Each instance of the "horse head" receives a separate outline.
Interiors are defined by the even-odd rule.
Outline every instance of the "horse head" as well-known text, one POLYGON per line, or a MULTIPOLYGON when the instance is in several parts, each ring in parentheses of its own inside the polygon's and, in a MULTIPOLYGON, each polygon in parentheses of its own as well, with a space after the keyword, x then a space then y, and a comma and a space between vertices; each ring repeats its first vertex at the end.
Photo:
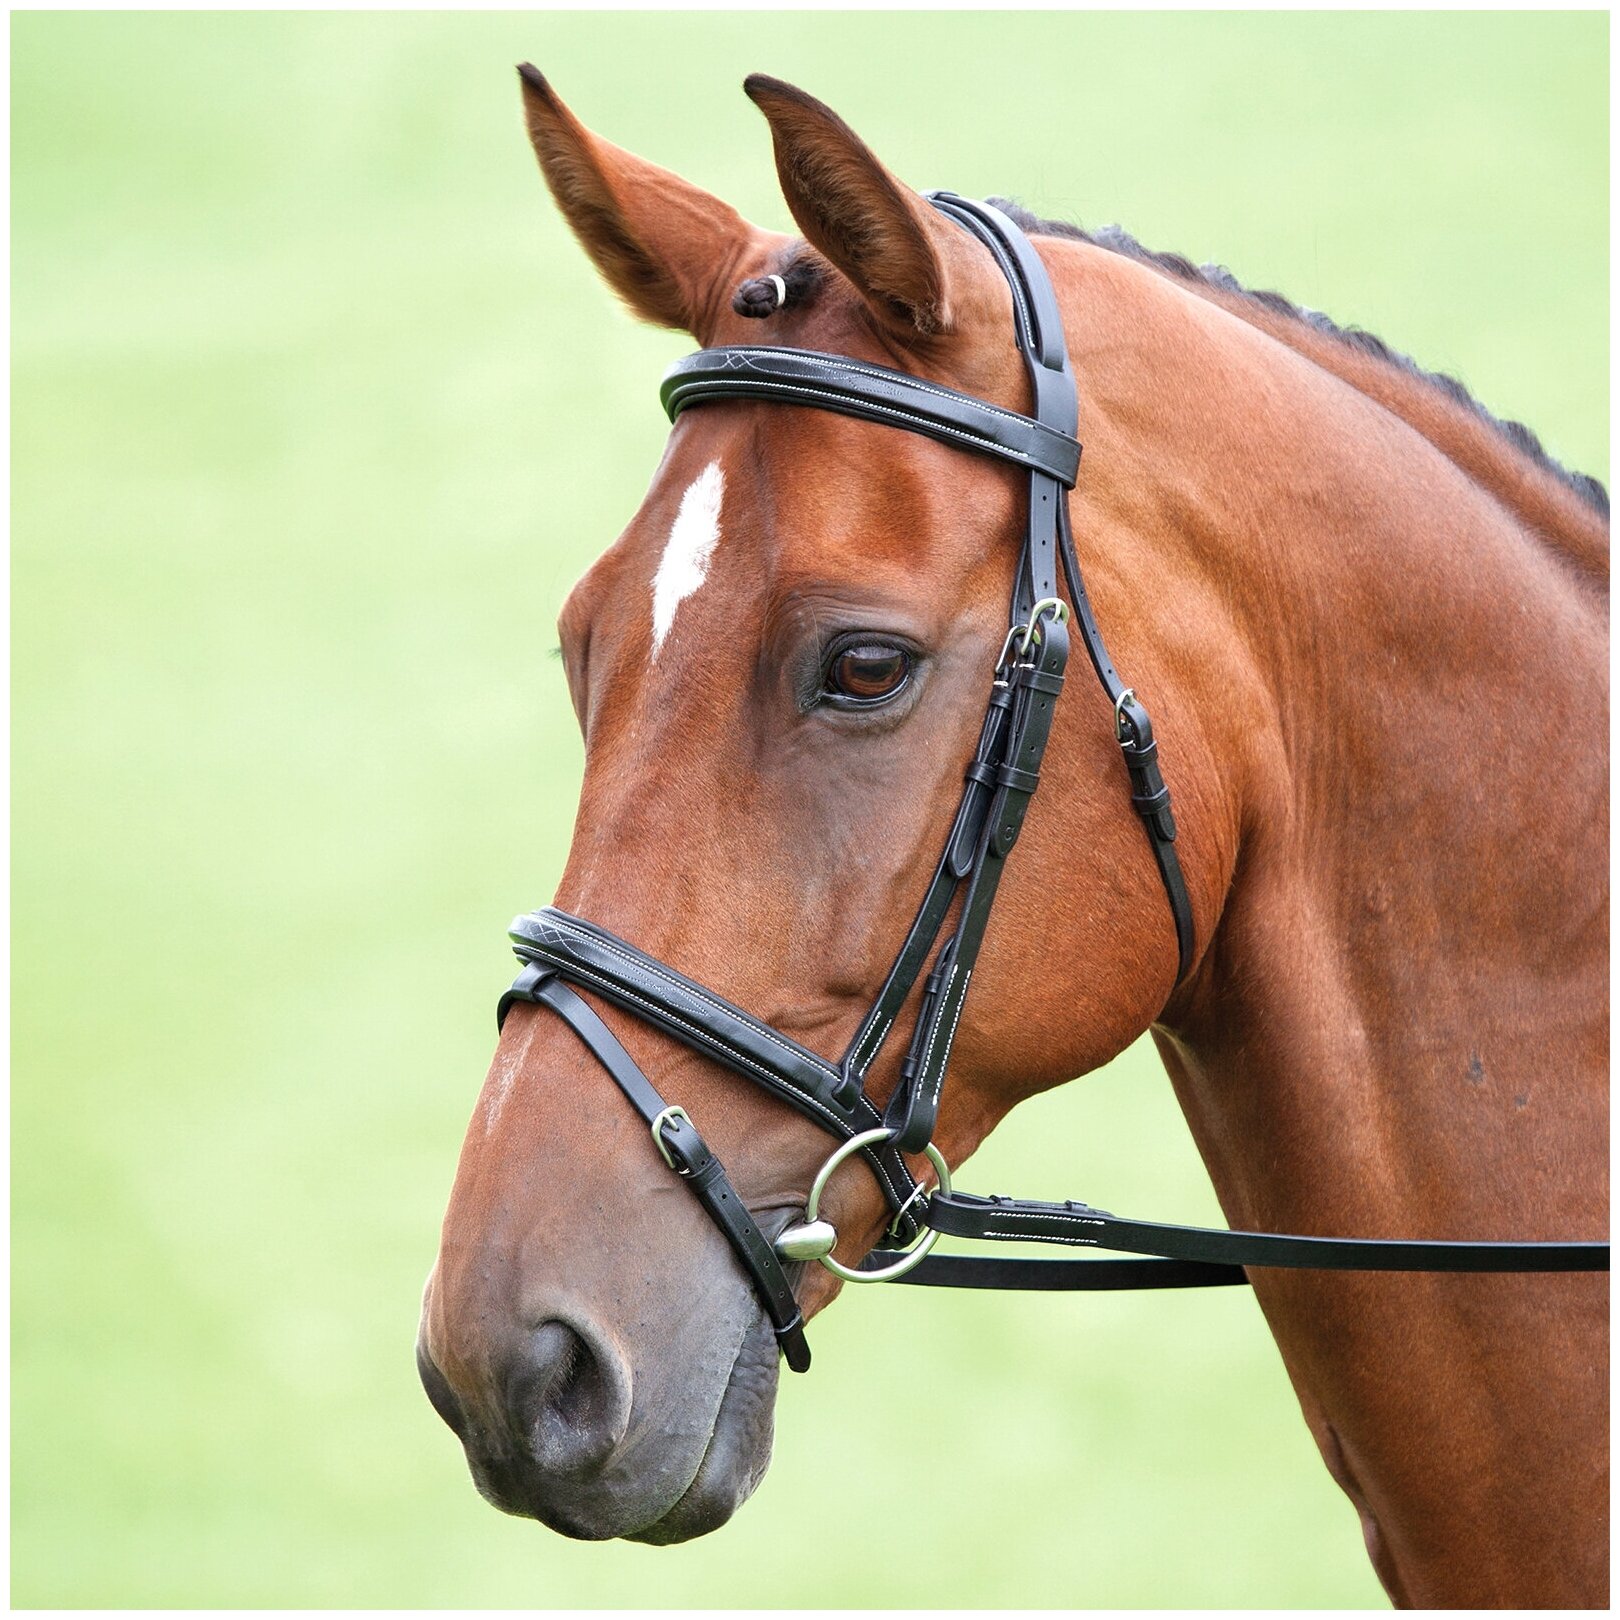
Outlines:
MULTIPOLYGON (((770 126, 781 187, 802 238, 758 230, 717 199, 586 132, 532 69, 523 74, 529 130, 552 196, 605 279, 638 316, 691 333, 704 348, 665 379, 674 428, 643 505, 563 607, 561 650, 586 749, 583 791, 557 904, 513 925, 522 970, 462 1153, 417 1341, 422 1378, 492 1502, 580 1537, 680 1541, 720 1525, 757 1484, 768 1461, 779 1356, 807 1365, 803 1328, 868 1252, 915 1235, 917 1199, 1025 1097, 1097 1067, 1150 1027, 1232 1228, 1195 1234, 1247 1268, 1322 1454, 1357 1506, 1378 1571, 1399 1601, 1471 1606, 1589 1602, 1606 1584, 1603 1279, 1446 1274, 1606 1269, 1606 997, 1605 756, 1589 729, 1607 705, 1607 495, 1466 394, 1363 335, 1126 237, 1052 226, 903 185, 827 107, 774 79, 746 84, 770 126), (1481 1256, 1508 1235, 1564 1254, 1481 1256), (1057 706, 1072 631, 1082 693, 1057 706), (1084 402, 1085 473, 1076 483, 1075 397, 1084 402), (1493 1487, 1499 1458, 1516 1458, 1517 1492, 1493 1487)), ((1091 1244, 1127 1225, 1084 1206, 1046 1219, 1053 1241, 1091 1244)), ((965 1201, 928 1200, 936 1231, 965 1201)))
MULTIPOLYGON (((587 755, 574 839, 556 902, 703 983, 814 1051, 842 1051, 874 999, 940 850, 1003 640, 1029 475, 869 421, 736 400, 681 416, 640 511, 572 592, 560 616, 561 652, 587 755)), ((768 1458, 778 1354, 756 1293, 706 1216, 671 1177, 640 1121, 561 1022, 523 1004, 513 1008, 466 1137, 423 1314, 422 1375, 490 1500, 577 1536, 681 1540, 723 1522, 758 1482, 768 1458)), ((522 74, 529 131, 552 196, 605 279, 636 314, 714 345, 759 344, 832 353, 904 371, 1019 412, 1030 408, 1007 282, 985 249, 888 172, 837 115, 794 87, 756 76, 746 88, 769 122, 782 189, 803 239, 757 229, 716 198, 586 132, 533 70, 522 74)), ((978 959, 972 1016, 959 1031, 936 1145, 955 1163, 1022 1097, 1107 1061, 1158 1014, 1176 978, 1176 940, 1139 827, 1120 813, 1125 784, 1108 704, 1060 715, 1051 765, 1065 817, 1032 816, 978 959), (1086 976, 1050 971, 1052 932, 1088 942, 1086 976), (1063 866, 1067 848, 1082 847, 1095 879, 1057 891, 1041 874, 1063 866)), ((798 1215, 829 1143, 815 1126, 668 1036, 606 1008, 604 1015, 660 1092, 690 1113, 769 1236, 798 1215)), ((846 1264, 871 1249, 891 1215, 875 1179, 852 1165, 831 1182, 825 1206, 846 1264)), ((837 1280, 815 1267, 796 1278, 806 1317, 834 1297, 837 1280)), ((872 1067, 867 1089, 880 1104, 893 1088, 902 1053, 894 1042, 872 1067)))

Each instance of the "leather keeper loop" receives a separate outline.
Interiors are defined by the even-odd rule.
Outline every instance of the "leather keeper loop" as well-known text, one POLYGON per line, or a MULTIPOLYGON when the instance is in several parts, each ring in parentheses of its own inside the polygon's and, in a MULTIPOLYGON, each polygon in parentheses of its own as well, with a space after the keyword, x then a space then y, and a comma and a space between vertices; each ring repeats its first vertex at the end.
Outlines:
POLYGON ((1018 684, 1024 688, 1054 696, 1059 695, 1063 688, 1064 676, 1061 672, 1051 673, 1041 670, 1033 665, 1019 664, 1016 668, 1018 684))
POLYGON ((1003 764, 994 772, 994 778, 998 785, 1028 794, 1033 794, 1038 786, 1039 771, 1025 770, 1010 764, 1003 764))
POLYGON ((969 764, 964 773, 965 779, 988 787, 994 787, 998 781, 998 774, 995 768, 977 759, 969 764))

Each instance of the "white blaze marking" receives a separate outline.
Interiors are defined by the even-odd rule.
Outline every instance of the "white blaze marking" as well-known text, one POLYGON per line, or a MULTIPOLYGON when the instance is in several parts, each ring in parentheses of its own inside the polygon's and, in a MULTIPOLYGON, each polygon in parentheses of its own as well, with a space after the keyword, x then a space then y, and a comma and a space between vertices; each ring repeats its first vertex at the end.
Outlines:
POLYGON ((656 660, 681 602, 696 592, 706 581, 708 566, 719 537, 719 520, 725 480, 719 462, 709 463, 684 493, 653 583, 653 629, 652 658, 656 660))

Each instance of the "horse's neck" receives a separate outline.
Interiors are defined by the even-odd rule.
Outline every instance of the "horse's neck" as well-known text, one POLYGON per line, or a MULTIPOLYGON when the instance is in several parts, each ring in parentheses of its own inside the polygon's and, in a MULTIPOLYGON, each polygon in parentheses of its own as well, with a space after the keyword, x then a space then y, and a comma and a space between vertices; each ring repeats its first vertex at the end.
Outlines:
MULTIPOLYGON (((1431 506, 1413 496, 1423 479, 1396 480, 1394 500, 1346 487, 1322 511, 1344 519, 1293 530, 1294 566, 1264 581, 1261 634, 1249 645, 1268 697, 1263 714, 1248 716, 1239 846, 1206 971, 1177 1025, 1190 1057, 1182 1098, 1205 1132, 1223 1192, 1257 1222, 1313 1220, 1320 1230, 1409 1230, 1438 1212, 1483 1237, 1541 1214, 1567 1233, 1602 1184, 1599 1110, 1606 1052, 1606 637, 1603 604, 1492 502, 1464 486, 1431 506)), ((1375 451, 1360 470, 1369 486, 1387 470, 1375 451)))
MULTIPOLYGON (((1080 357, 1089 423, 1080 533, 1094 536, 1101 622, 1122 625, 1130 669, 1160 673, 1159 729, 1191 864, 1201 866, 1203 919, 1220 913, 1202 970, 1168 1015, 1183 1100, 1232 1219, 1346 1232, 1397 1229, 1421 1220, 1489 1236, 1533 1218, 1564 1236, 1596 1204, 1606 1027, 1607 602, 1588 534, 1532 532, 1501 492, 1527 480, 1523 454, 1498 434, 1499 489, 1456 464, 1421 427, 1422 399, 1403 416, 1265 334, 1179 289, 1114 277, 1116 294, 1136 302, 1131 338, 1080 357)), ((1435 392, 1430 383, 1386 367, 1406 389, 1435 392)), ((1076 327, 1097 330, 1096 304, 1076 327)))
MULTIPOLYGON (((1585 532, 1534 531, 1504 490, 1551 475, 1514 466, 1493 481, 1463 467, 1391 407, 1189 293, 1136 286, 1136 321, 1078 358, 1090 425, 1076 515, 1099 614, 1155 716, 1208 948, 1155 1034, 1230 1224, 1259 1230, 1419 1238, 1597 1238, 1607 1230, 1607 654, 1606 549, 1585 532)), ((1604 1426, 1603 1279, 1344 1275, 1260 1270, 1252 1278, 1324 1456, 1359 1507, 1385 1584, 1409 1603, 1579 1603, 1604 1590, 1604 1426)))

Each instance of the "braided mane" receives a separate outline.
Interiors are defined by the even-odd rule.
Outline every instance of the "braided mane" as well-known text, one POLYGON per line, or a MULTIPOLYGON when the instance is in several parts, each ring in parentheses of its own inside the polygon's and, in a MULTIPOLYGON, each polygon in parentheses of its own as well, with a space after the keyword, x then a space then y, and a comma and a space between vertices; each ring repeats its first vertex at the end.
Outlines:
POLYGON ((1364 329, 1340 326, 1323 313, 1295 304, 1274 291, 1246 289, 1226 267, 1212 264, 1197 266, 1182 255, 1151 250, 1116 225, 1089 231, 1071 223, 1041 219, 1012 201, 997 198, 990 201, 1028 233, 1081 241, 1148 265, 1171 276, 1253 302, 1272 314, 1298 321, 1433 386, 1492 427, 1529 459, 1555 476, 1605 519, 1609 516, 1609 497, 1603 484, 1592 476, 1566 469, 1547 452, 1536 434, 1521 422, 1496 417, 1455 377, 1427 370, 1364 329))

